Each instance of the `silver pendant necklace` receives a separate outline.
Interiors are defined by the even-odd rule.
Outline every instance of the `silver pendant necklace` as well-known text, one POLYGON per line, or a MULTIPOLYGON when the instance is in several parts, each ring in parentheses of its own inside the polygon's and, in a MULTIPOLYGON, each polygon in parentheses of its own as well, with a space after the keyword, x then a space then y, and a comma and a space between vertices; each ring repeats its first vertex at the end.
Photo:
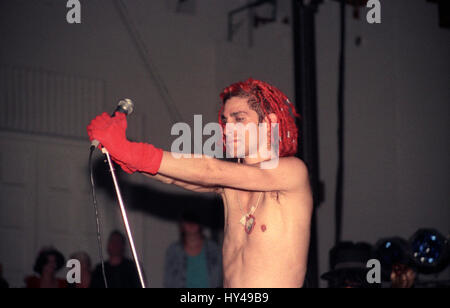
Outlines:
MULTIPOLYGON (((256 219, 254 215, 254 214, 257 209, 259 205, 262 194, 262 192, 261 191, 256 206, 252 206, 250 210, 251 211, 246 214, 244 214, 240 220, 240 222, 244 227, 246 233, 249 234, 251 233, 256 223, 256 219)), ((240 201, 238 193, 237 192, 237 197, 239 205, 242 214, 243 210, 240 201)))
MULTIPOLYGON (((259 205, 261 197, 263 193, 264 192, 260 192, 256 206, 252 206, 249 212, 241 217, 240 222, 244 227, 244 229, 247 234, 251 233, 256 223, 256 219, 254 215, 259 205)), ((238 192, 236 192, 236 194, 239 206, 241 213, 244 212, 239 198, 238 192)), ((239 158, 239 162, 240 164, 240 160, 239 158)))

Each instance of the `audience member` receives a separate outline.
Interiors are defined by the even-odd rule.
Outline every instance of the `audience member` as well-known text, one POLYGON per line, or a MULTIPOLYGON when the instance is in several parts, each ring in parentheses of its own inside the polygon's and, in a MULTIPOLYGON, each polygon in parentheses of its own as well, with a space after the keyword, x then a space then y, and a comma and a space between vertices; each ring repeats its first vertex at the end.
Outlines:
POLYGON ((222 271, 221 252, 216 243, 205 238, 202 227, 196 214, 191 212, 185 212, 182 216, 179 224, 180 232, 180 240, 172 244, 168 249, 166 253, 164 287, 173 288, 217 288, 222 286, 222 271))
POLYGON ((66 288, 67 284, 66 280, 60 279, 56 277, 57 272, 65 265, 65 260, 63 255, 59 251, 51 247, 42 249, 37 258, 33 269, 37 276, 35 275, 29 276, 25 278, 26 288, 66 288))
MULTIPOLYGON (((125 257, 126 240, 123 234, 116 230, 111 233, 108 242, 107 250, 108 252, 109 258, 107 262, 105 262, 105 274, 108 288, 140 288, 141 286, 135 263, 125 257)), ((93 273, 90 288, 105 288, 103 273, 101 263, 96 268, 93 273)))

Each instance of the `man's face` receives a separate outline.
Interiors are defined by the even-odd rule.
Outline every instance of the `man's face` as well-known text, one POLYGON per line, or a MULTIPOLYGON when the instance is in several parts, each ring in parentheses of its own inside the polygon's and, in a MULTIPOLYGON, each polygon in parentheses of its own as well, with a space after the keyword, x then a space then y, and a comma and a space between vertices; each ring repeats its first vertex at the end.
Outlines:
POLYGON ((122 257, 124 253, 124 244, 123 240, 119 235, 115 234, 113 234, 110 238, 108 244, 108 254, 112 257, 122 257))
POLYGON ((234 147, 234 155, 236 156, 238 152, 238 146, 243 149, 246 157, 248 157, 250 153, 255 153, 258 149, 259 132, 258 128, 259 118, 257 112, 249 108, 248 98, 232 97, 225 104, 222 116, 222 122, 225 124, 229 123, 232 124, 242 124, 245 126, 252 123, 256 128, 256 136, 252 135, 250 139, 250 133, 247 126, 242 133, 238 133, 238 130, 234 129, 230 129, 231 125, 225 128, 226 141, 229 145, 234 147))
POLYGON ((182 231, 186 234, 189 235, 198 234, 200 231, 200 225, 196 223, 187 221, 183 221, 181 224, 182 231))

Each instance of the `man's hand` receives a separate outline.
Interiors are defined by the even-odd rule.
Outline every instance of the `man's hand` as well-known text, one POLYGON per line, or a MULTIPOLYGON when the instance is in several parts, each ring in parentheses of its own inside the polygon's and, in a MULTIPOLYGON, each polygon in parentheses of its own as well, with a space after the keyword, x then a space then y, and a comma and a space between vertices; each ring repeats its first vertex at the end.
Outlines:
POLYGON ((125 114, 116 111, 115 117, 111 117, 106 113, 99 115, 88 125, 87 130, 90 140, 95 140, 99 141, 101 145, 107 149, 112 159, 121 166, 124 171, 130 174, 139 171, 154 174, 158 172, 162 159, 163 151, 150 144, 130 142, 126 138, 126 133, 127 123, 125 114))

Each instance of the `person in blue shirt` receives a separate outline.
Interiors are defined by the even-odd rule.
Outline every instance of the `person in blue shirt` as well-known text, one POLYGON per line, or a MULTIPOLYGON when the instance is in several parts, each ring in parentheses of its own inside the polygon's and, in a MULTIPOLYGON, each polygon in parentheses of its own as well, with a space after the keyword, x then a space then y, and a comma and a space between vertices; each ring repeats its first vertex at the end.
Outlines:
POLYGON ((169 288, 217 288, 222 287, 222 269, 221 252, 218 246, 215 242, 205 238, 202 227, 199 223, 197 215, 192 212, 184 212, 179 223, 180 231, 180 240, 170 245, 166 253, 164 281, 164 287, 169 288))

